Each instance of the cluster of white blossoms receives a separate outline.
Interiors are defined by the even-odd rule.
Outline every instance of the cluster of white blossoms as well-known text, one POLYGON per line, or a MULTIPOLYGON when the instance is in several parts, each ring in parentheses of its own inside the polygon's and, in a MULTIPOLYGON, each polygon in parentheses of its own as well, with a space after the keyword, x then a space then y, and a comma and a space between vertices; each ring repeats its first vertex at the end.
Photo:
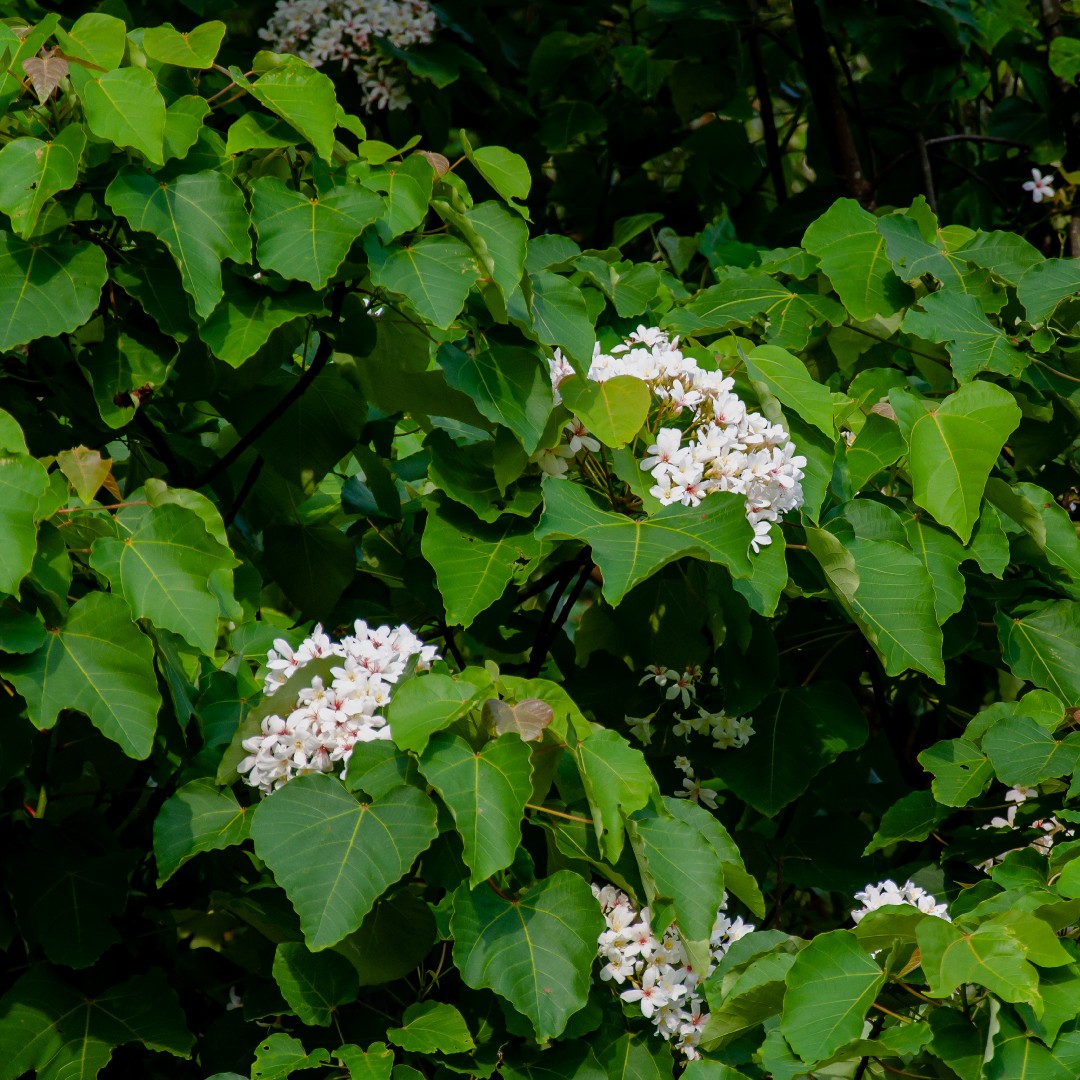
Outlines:
POLYGON ((699 1056, 696 1047, 709 1016, 703 1009, 706 1003, 700 987, 733 942, 754 931, 754 926, 737 917, 733 920, 725 914, 726 894, 717 915, 710 938, 711 963, 708 971, 696 972, 689 963, 678 930, 672 925, 659 937, 652 931, 649 908, 636 911, 627 895, 610 885, 602 887, 593 884, 593 892, 601 906, 608 928, 598 937, 598 953, 603 962, 600 979, 630 986, 619 994, 623 1001, 637 1004, 644 1016, 652 1021, 657 1033, 672 1043, 690 1059, 699 1056))
MULTIPOLYGON (((712 737, 714 749, 741 748, 755 732, 749 717, 731 717, 723 710, 713 712, 696 703, 697 687, 704 677, 703 669, 692 664, 682 672, 659 665, 649 665, 638 685, 652 682, 665 690, 665 698, 670 701, 680 700, 687 710, 693 704, 696 714, 676 712, 671 729, 673 735, 688 740, 692 733, 712 737)), ((650 745, 654 732, 655 713, 644 717, 624 717, 633 735, 646 745, 650 745)), ((719 681, 717 668, 711 668, 709 680, 711 686, 717 686, 719 681)))
MULTIPOLYGON (((662 505, 679 504, 696 507, 713 492, 729 491, 745 496, 747 517, 754 530, 753 550, 770 543, 771 523, 803 503, 801 483, 806 459, 797 452, 785 429, 752 410, 733 392, 734 380, 719 371, 707 371, 678 348, 678 341, 659 328, 641 326, 607 354, 596 344, 587 378, 600 383, 617 376, 631 376, 646 382, 659 402, 657 435, 639 466, 656 481, 650 492, 662 505)), ((557 476, 566 471, 565 458, 584 446, 588 432, 576 417, 568 427, 570 442, 541 456, 541 467, 557 476)), ((574 370, 558 348, 548 365, 556 402, 562 401, 558 387, 574 370)))
POLYGON ((319 67, 325 63, 339 63, 343 71, 352 68, 363 90, 366 108, 403 109, 411 102, 387 58, 379 54, 374 41, 381 38, 398 49, 431 42, 436 28, 436 15, 427 0, 278 0, 274 14, 267 25, 259 31, 260 38, 270 43, 275 51, 297 55, 313 67, 319 67))
MULTIPOLYGON (((1027 827, 1041 831, 1043 835, 1039 836, 1028 845, 1044 855, 1049 856, 1055 840, 1074 837, 1074 830, 1061 823, 1054 815, 1032 821, 1027 827)), ((1015 821, 1017 808, 1030 798, 1038 794, 1037 788, 1018 785, 1007 790, 1004 799, 1009 805, 1004 816, 995 816, 986 824, 980 827, 984 830, 1001 828, 1016 829, 1020 828, 1015 821)), ((1005 851, 977 865, 978 869, 989 872, 995 864, 1001 862, 1009 852, 1005 851)))
POLYGON ((263 718, 261 733, 242 741, 247 755, 236 768, 248 784, 268 795, 299 774, 333 772, 340 766, 344 771, 356 743, 391 738, 390 728, 381 712, 390 701, 393 688, 406 672, 412 658, 416 658, 416 670, 426 670, 437 656, 435 646, 425 646, 407 626, 370 628, 363 620, 355 621, 354 633, 334 643, 319 625, 295 650, 283 639, 277 639, 269 653, 263 694, 272 696, 293 674, 318 658, 341 658, 342 664, 331 668, 332 682, 328 688, 318 675, 292 697, 281 713, 263 718))
POLYGON ((925 913, 951 922, 946 904, 937 902, 935 898, 909 880, 899 887, 891 878, 873 885, 869 884, 862 890, 853 895, 863 904, 862 908, 852 911, 851 917, 857 924, 867 913, 882 907, 894 905, 905 905, 912 906, 925 913))

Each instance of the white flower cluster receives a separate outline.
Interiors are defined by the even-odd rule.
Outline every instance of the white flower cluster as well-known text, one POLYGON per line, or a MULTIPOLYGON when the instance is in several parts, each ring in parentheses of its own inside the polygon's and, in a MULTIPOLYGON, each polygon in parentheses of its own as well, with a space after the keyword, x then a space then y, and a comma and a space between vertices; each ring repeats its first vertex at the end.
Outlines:
POLYGON ((435 646, 425 646, 407 626, 369 628, 363 620, 356 620, 353 634, 333 643, 320 625, 295 650, 283 639, 277 639, 269 653, 263 694, 272 695, 296 672, 317 658, 340 657, 343 664, 331 668, 332 682, 329 688, 317 675, 289 701, 284 717, 276 714, 263 719, 260 734, 242 741, 247 755, 236 768, 248 784, 268 795, 297 775, 316 772, 329 773, 346 766, 356 743, 391 738, 391 730, 381 712, 389 702, 394 684, 403 676, 412 657, 417 657, 416 670, 426 670, 436 657, 435 646))
MULTIPOLYGON (((725 711, 711 712, 696 703, 697 687, 703 677, 702 668, 692 665, 682 672, 659 665, 649 665, 639 683, 653 682, 665 690, 665 698, 670 701, 680 699, 685 708, 689 708, 693 700, 697 713, 693 716, 675 712, 671 731, 676 736, 688 739, 691 733, 703 734, 712 738, 715 749, 741 748, 755 732, 750 717, 730 717, 725 711)), ((646 745, 650 745, 654 732, 653 723, 656 713, 645 717, 626 716, 625 721, 630 727, 633 735, 646 745)), ((715 687, 719 682, 717 668, 710 671, 710 684, 715 687)))
MULTIPOLYGON (((1072 838, 1075 831, 1061 823, 1054 815, 1032 821, 1028 827, 1042 831, 1043 835, 1037 837, 1029 846, 1048 857, 1057 838, 1072 838)), ((1004 796, 1006 802, 1010 804, 1004 816, 996 816, 980 828, 984 830, 995 828, 1018 829, 1015 820, 1017 808, 1031 797, 1038 794, 1037 788, 1018 785, 1009 789, 1004 796)), ((977 865, 978 869, 988 872, 1009 853, 1006 851, 977 865)))
POLYGON ((737 917, 733 920, 725 914, 726 894, 717 915, 710 938, 711 963, 708 971, 696 972, 689 963, 680 936, 673 924, 659 938, 653 933, 648 906, 637 912, 627 895, 612 886, 592 885, 593 892, 600 903, 608 928, 598 937, 598 954, 604 962, 599 978, 621 985, 629 981, 630 987, 619 994, 626 1003, 637 1003, 643 1015, 652 1021, 658 1035, 671 1042, 689 1058, 698 1057, 696 1047, 709 1016, 704 1012, 705 998, 699 991, 705 979, 733 942, 754 931, 754 926, 737 917))
MULTIPOLYGON (((746 406, 733 390, 734 380, 718 371, 706 371, 678 349, 678 338, 671 338, 661 328, 641 326, 607 354, 596 344, 588 378, 599 383, 624 374, 646 381, 660 404, 656 439, 639 465, 656 481, 650 492, 663 506, 675 503, 696 507, 712 492, 729 491, 745 496, 747 518, 754 529, 753 550, 770 543, 771 522, 778 521, 783 513, 803 505, 801 482, 806 461, 790 440, 787 431, 746 406)), ((549 368, 556 402, 561 400, 557 387, 574 371, 558 348, 549 368)), ((561 447, 542 458, 541 467, 557 475, 561 447)), ((585 429, 576 417, 573 423, 582 433, 585 429)))
POLYGON ((384 39, 399 50, 431 42, 436 28, 436 15, 426 0, 278 0, 275 11, 266 27, 259 30, 260 38, 270 43, 275 52, 296 54, 315 68, 329 61, 339 63, 343 71, 351 67, 362 88, 366 108, 403 109, 411 102, 397 76, 389 70, 389 61, 380 55, 374 45, 375 39, 384 39))
POLYGON ((852 912, 852 918, 857 924, 868 913, 879 908, 892 905, 905 905, 912 906, 925 913, 951 922, 946 904, 937 902, 935 898, 908 879, 901 887, 889 879, 874 885, 868 884, 864 889, 854 894, 856 899, 863 903, 863 907, 852 912))

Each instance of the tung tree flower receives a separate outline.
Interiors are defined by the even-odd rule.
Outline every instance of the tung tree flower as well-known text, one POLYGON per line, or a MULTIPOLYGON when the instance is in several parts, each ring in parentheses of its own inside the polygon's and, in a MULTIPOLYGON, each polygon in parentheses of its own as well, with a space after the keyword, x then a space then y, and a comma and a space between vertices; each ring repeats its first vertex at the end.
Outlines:
POLYGON ((1053 172, 1044 176, 1038 168, 1032 168, 1031 173, 1032 179, 1023 183, 1022 189, 1031 193, 1032 198, 1035 203, 1040 203, 1044 198, 1049 199, 1054 197, 1054 191, 1052 184, 1055 178, 1053 172))

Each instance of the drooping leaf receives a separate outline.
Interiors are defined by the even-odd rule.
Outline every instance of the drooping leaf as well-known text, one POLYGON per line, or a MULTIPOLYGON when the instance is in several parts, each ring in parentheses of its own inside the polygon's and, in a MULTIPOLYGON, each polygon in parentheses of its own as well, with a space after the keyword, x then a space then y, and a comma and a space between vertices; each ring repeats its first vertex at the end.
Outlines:
POLYGON ((55 194, 73 187, 77 180, 80 161, 87 140, 81 125, 73 124, 63 128, 53 140, 46 142, 30 137, 14 138, 0 150, 0 209, 10 217, 14 232, 25 239, 34 230, 43 207, 55 194))
POLYGON ((356 970, 346 958, 330 950, 312 954, 303 944, 292 942, 280 942, 276 948, 273 965, 273 977, 290 1008, 303 1023, 312 1026, 328 1026, 337 1007, 355 1001, 359 991, 359 980, 356 970))
POLYGON ((61 82, 69 73, 69 62, 54 52, 41 56, 32 56, 22 61, 21 66, 23 71, 29 79, 40 104, 44 105, 58 88, 61 82))
POLYGON ((377 195, 356 185, 341 185, 319 195, 306 196, 287 187, 283 181, 274 177, 259 177, 252 185, 252 219, 257 235, 257 257, 261 267, 275 271, 285 278, 303 280, 320 289, 338 269, 353 243, 365 228, 376 220, 383 211, 382 202, 377 195))
POLYGON ((420 760, 420 770, 450 809, 464 844, 464 861, 471 871, 470 882, 474 887, 512 863, 521 840, 521 824, 526 804, 532 792, 531 748, 516 733, 510 732, 484 744, 479 751, 475 751, 459 736, 446 732, 438 732, 432 737, 420 760))
POLYGON ((570 1017, 586 1004, 590 982, 590 972, 596 953, 596 940, 605 923, 589 886, 579 875, 561 869, 528 889, 514 901, 499 894, 486 883, 471 891, 467 881, 456 889, 450 927, 453 940, 453 959, 465 983, 474 988, 490 988, 530 1020, 538 1038, 555 1038, 563 1032, 570 1017))
POLYGON ((756 348, 744 357, 744 363, 750 378, 763 384, 767 391, 802 418, 822 431, 828 439, 835 438, 835 427, 831 392, 827 386, 814 380, 802 362, 784 349, 770 344, 756 348))
POLYGON ((995 384, 980 381, 966 384, 932 408, 925 408, 921 402, 902 392, 892 391, 890 399, 909 448, 909 465, 916 502, 967 543, 978 518, 986 480, 1004 444, 1020 422, 1020 410, 1010 392, 995 384))
POLYGON ((846 456, 852 492, 858 492, 881 471, 896 462, 906 452, 906 443, 896 422, 878 414, 871 414, 851 445, 847 448, 846 456))
POLYGON ((213 575, 217 584, 231 590, 231 568, 238 564, 230 550, 208 534, 197 514, 178 505, 166 504, 143 513, 143 508, 130 508, 116 515, 120 538, 103 537, 94 542, 90 564, 108 576, 115 590, 125 597, 135 618, 148 618, 155 626, 175 632, 208 655, 213 653, 217 640, 220 603, 208 584, 213 575))
POLYGON ((184 95, 167 106, 163 150, 165 160, 183 159, 197 142, 202 131, 205 118, 210 114, 211 108, 205 99, 197 95, 184 95))
POLYGON ((396 689, 387 712, 394 743, 401 749, 422 753, 431 735, 446 728, 478 703, 480 692, 476 686, 466 681, 437 673, 428 673, 406 681, 396 689))
POLYGON ((227 258, 239 263, 250 262, 251 242, 248 231, 249 217, 241 190, 227 175, 215 170, 181 174, 167 181, 134 167, 124 167, 106 189, 105 199, 112 210, 128 221, 133 230, 152 232, 169 250, 179 267, 185 291, 193 298, 197 314, 204 317, 210 314, 223 295, 221 261, 227 258))
POLYGON ((199 852, 222 849, 242 843, 250 833, 251 809, 240 806, 231 790, 221 788, 210 779, 204 778, 185 783, 163 805, 154 823, 154 853, 158 871, 158 885, 164 884, 182 865, 199 852))
POLYGON ((62 709, 75 709, 86 714, 105 736, 118 744, 128 756, 141 759, 150 754, 161 701, 153 668, 153 645, 134 625, 128 605, 119 596, 95 591, 73 604, 63 625, 49 634, 45 644, 33 654, 4 664, 3 671, 26 701, 31 722, 40 729, 52 728, 62 709))
POLYGON ((1080 605, 1075 601, 1064 599, 1030 605, 1022 613, 1010 617, 1000 610, 995 617, 1004 662, 1018 678, 1031 680, 1034 684, 1050 691, 1071 707, 1080 703, 1080 605))
POLYGON ((268 864, 298 913, 308 947, 316 951, 337 943, 357 929, 380 895, 406 872, 437 834, 434 805, 424 793, 406 784, 392 790, 373 804, 362 804, 334 778, 321 773, 298 776, 261 803, 254 814, 251 831, 257 854, 268 864))
POLYGON ((987 498, 1000 510, 1023 528, 1052 564, 1066 571, 1075 582, 1080 582, 1080 541, 1074 525, 1065 511, 1047 490, 1031 483, 1020 483, 1011 486, 996 478, 991 478, 986 489, 987 498))
POLYGON ((120 147, 129 147, 141 152, 152 164, 163 164, 163 145, 166 117, 166 106, 153 75, 147 68, 125 67, 109 71, 86 81, 81 90, 82 105, 87 126, 93 134, 120 147))
POLYGON ((80 498, 86 503, 90 503, 111 472, 111 461, 102 457, 98 450, 90 450, 83 445, 66 451, 61 451, 57 456, 57 464, 61 471, 75 489, 80 498))
POLYGON ((205 70, 212 66, 226 31, 225 24, 217 20, 197 25, 191 32, 182 33, 168 26, 155 26, 147 28, 142 38, 142 47, 147 56, 162 63, 188 68, 205 70))
POLYGON ((561 537, 578 539, 592 547, 592 556, 604 577, 603 594, 612 605, 617 605, 631 588, 674 560, 686 556, 724 564, 735 576, 748 576, 751 566, 747 554, 751 533, 741 497, 724 493, 713 494, 696 509, 672 504, 646 520, 637 521, 596 507, 583 488, 560 479, 544 480, 545 509, 535 535, 541 539, 561 537))
POLYGON ((469 159, 481 175, 508 204, 520 212, 524 212, 515 200, 523 200, 527 198, 531 187, 531 176, 527 163, 517 154, 502 147, 482 147, 474 150, 466 144, 466 152, 469 159))
POLYGON ((9 457, 0 455, 0 593, 18 594, 20 582, 31 570, 37 545, 37 511, 39 500, 46 492, 49 482, 48 474, 39 461, 24 454, 9 457))
POLYGON ((476 1048, 464 1017, 454 1006, 440 1002, 424 1001, 409 1006, 403 1014, 403 1027, 387 1029, 387 1040, 407 1051, 423 1054, 445 1053, 466 1053, 476 1048))
POLYGON ((877 218, 852 199, 839 199, 807 229, 803 242, 805 249, 820 259, 822 268, 832 282, 843 303, 855 319, 865 322, 875 317, 892 315, 908 304, 913 296, 911 289, 895 274, 887 257, 885 239, 877 230, 877 218))
POLYGON ((438 358, 449 385, 469 395, 486 418, 510 429, 518 437, 527 455, 535 453, 543 437, 553 405, 550 379, 545 361, 530 350, 513 346, 496 346, 471 356, 457 350, 441 350, 438 358))
POLYGON ((873 838, 862 853, 868 855, 899 842, 925 840, 943 819, 947 812, 941 807, 930 790, 910 792, 886 811, 873 838))
POLYGON ((817 936, 797 956, 786 978, 787 989, 780 1029, 788 1042, 804 1061, 812 1062, 831 1056, 845 1043, 861 1035, 866 1014, 885 980, 884 971, 847 930, 836 930, 817 936))
POLYGON ((0 352, 42 337, 53 337, 74 331, 89 319, 97 304, 108 274, 104 253, 98 246, 88 243, 83 244, 26 242, 3 230, 0 234, 0 352))
POLYGON ((248 86, 253 97, 304 136, 324 161, 329 161, 333 153, 337 111, 337 100, 333 83, 328 76, 301 62, 290 62, 268 70, 248 86))
POLYGON ((1026 312, 1027 320, 1032 324, 1044 321, 1051 316, 1062 301, 1080 293, 1080 270, 1072 259, 1051 259, 1032 265, 1020 278, 1017 285, 1017 295, 1026 312))
POLYGON ((625 840, 624 817, 646 806, 656 789, 656 782, 641 752, 632 746, 617 732, 601 729, 571 744, 580 777, 590 805, 597 840, 604 857, 611 863, 617 862, 622 852, 625 840))
POLYGON ((542 344, 558 347, 581 365, 587 365, 591 360, 595 338, 595 332, 581 290, 566 278, 547 270, 538 270, 528 274, 528 302, 522 290, 515 293, 507 305, 511 318, 528 331, 542 344))

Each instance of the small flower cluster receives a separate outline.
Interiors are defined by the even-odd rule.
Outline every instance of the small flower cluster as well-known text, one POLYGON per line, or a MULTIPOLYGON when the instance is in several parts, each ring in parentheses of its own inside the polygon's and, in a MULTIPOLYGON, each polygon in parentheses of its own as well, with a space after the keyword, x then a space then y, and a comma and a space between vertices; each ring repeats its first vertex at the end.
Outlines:
MULTIPOLYGON (((702 734, 712 737, 714 749, 741 748, 755 732, 750 717, 733 718, 723 710, 712 712, 696 703, 697 688, 703 677, 703 670, 694 664, 682 672, 659 665, 648 665, 639 686, 651 681, 665 690, 665 698, 670 701, 681 700, 683 707, 688 708, 694 703, 696 716, 675 712, 672 733, 687 740, 691 733, 702 734)), ((635 737, 645 745, 650 745, 654 731, 652 723, 656 713, 646 717, 624 717, 635 737)), ((715 687, 718 683, 718 671, 714 667, 710 672, 710 684, 715 687)))
POLYGON ((674 760, 675 767, 685 775, 682 784, 683 790, 679 790, 674 793, 676 797, 685 798, 713 810, 717 809, 717 801, 715 789, 703 785, 697 777, 689 759, 682 755, 678 755, 674 760))
POLYGON ((631 983, 619 996, 624 1002, 636 1004, 665 1041, 670 1041, 690 1059, 698 1057, 696 1048, 708 1018, 701 986, 708 975, 733 942, 754 931, 754 926, 737 917, 733 920, 726 915, 726 894, 717 915, 710 938, 711 963, 708 972, 698 972, 690 965, 677 930, 673 924, 659 938, 652 930, 648 906, 637 912, 627 895, 611 886, 600 887, 594 884, 593 891, 601 906, 607 926, 598 939, 598 953, 603 962, 599 978, 618 984, 631 983))
MULTIPOLYGON (((770 543, 771 523, 779 520, 782 514, 803 505, 801 482, 806 461, 790 440, 787 431, 746 406, 733 390, 734 380, 718 371, 707 371, 678 349, 678 338, 671 338, 660 328, 641 326, 607 354, 596 344, 588 377, 598 383, 625 374, 646 381, 660 404, 656 437, 639 466, 656 481, 650 492, 663 505, 698 506, 710 493, 727 490, 745 496, 747 517, 754 530, 753 550, 770 543)), ((558 387, 574 370, 557 348, 549 369, 556 402, 561 400, 558 387)), ((541 465, 547 472, 564 473, 567 447, 548 452, 541 465)), ((580 444, 584 428, 575 417, 573 423, 580 444)))
POLYGON ((854 894, 856 899, 862 903, 863 907, 852 912, 852 918, 856 924, 868 913, 882 907, 894 905, 905 905, 912 906, 925 913, 951 922, 946 904, 937 902, 935 898, 909 880, 900 886, 890 879, 874 885, 869 884, 862 890, 854 894))
POLYGON ((331 668, 332 682, 329 688, 318 675, 290 699, 284 716, 274 714, 263 719, 261 733, 242 741, 248 755, 236 767, 248 784, 269 795, 297 775, 334 772, 339 764, 345 769, 356 743, 391 738, 390 729, 382 712, 413 657, 417 657, 416 670, 426 670, 436 657, 435 646, 425 646, 407 626, 369 628, 363 620, 356 620, 353 634, 333 643, 320 625, 295 650, 283 639, 277 639, 269 653, 263 694, 272 695, 296 672, 318 658, 340 657, 343 664, 331 668))
MULTIPOLYGON (((1059 838, 1073 838, 1074 830, 1064 825, 1053 814, 1046 817, 1032 821, 1028 827, 1042 831, 1043 835, 1038 837, 1029 845, 1041 854, 1049 856, 1055 840, 1059 838)), ((980 829, 1002 828, 1015 829, 1019 828, 1015 821, 1017 808, 1030 798, 1038 794, 1037 788, 1018 785, 1009 789, 1004 796, 1006 802, 1010 804, 1004 816, 995 816, 980 829)), ((988 872, 1009 853, 1006 851, 977 865, 978 869, 988 872)))
POLYGON ((343 71, 351 67, 363 90, 366 108, 405 109, 410 100, 397 76, 390 71, 387 59, 379 55, 374 45, 375 39, 383 39, 398 50, 432 42, 436 26, 436 15, 426 0, 278 0, 274 14, 258 35, 278 52, 295 54, 316 68, 328 62, 340 64, 343 71))

